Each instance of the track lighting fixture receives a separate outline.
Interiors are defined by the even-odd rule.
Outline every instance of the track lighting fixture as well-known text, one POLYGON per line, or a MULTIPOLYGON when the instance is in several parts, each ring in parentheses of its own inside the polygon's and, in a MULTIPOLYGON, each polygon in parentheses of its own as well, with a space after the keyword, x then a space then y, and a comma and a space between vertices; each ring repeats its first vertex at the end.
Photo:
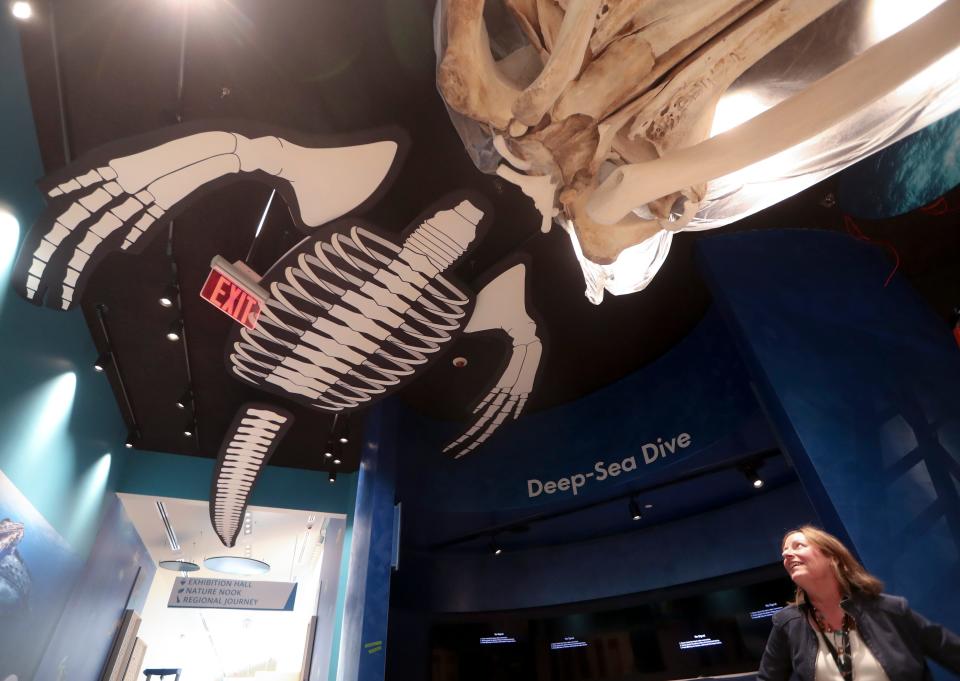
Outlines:
POLYGON ((629 510, 631 517, 634 521, 638 521, 642 519, 642 512, 639 505, 634 497, 631 497, 629 501, 629 510))
POLYGON ((335 483, 337 476, 337 475, 336 471, 330 471, 328 474, 328 482, 331 484, 335 483))
POLYGON ((183 430, 183 435, 188 438, 193 437, 195 430, 195 423, 192 419, 185 426, 183 430))
POLYGON ((134 447, 140 438, 140 432, 136 429, 131 429, 128 433, 128 435, 125 441, 124 446, 129 449, 134 447))
POLYGON ((159 303, 162 307, 169 308, 173 306, 177 303, 179 296, 179 287, 174 283, 170 283, 164 290, 158 300, 159 303))
POLYGON ((181 397, 177 400, 176 404, 177 408, 181 409, 185 409, 193 403, 193 393, 191 388, 187 388, 181 397))
POLYGON ((754 463, 747 463, 739 466, 738 468, 740 471, 747 479, 755 489, 759 489, 764 486, 764 482, 758 474, 758 465, 754 463))
POLYGON ((182 319, 178 319, 172 322, 166 334, 167 341, 175 342, 180 341, 183 327, 183 323, 182 319))
POLYGON ((111 362, 112 360, 112 354, 109 352, 104 352, 99 355, 93 366, 94 370, 101 373, 104 372, 111 362))

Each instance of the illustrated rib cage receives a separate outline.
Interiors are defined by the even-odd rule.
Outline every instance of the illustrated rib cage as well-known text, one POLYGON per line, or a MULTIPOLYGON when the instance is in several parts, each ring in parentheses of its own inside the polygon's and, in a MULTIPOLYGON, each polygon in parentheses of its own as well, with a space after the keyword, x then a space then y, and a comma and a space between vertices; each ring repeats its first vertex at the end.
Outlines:
POLYGON ((465 200, 453 209, 441 211, 417 227, 400 246, 362 227, 343 228, 318 239, 303 241, 295 265, 286 265, 269 283, 270 298, 255 330, 242 329, 230 357, 234 373, 249 382, 297 398, 316 408, 335 412, 359 406, 400 383, 439 350, 463 324, 470 298, 440 274, 462 255, 473 238, 482 213, 465 200))
POLYGON ((214 480, 214 496, 211 508, 211 520, 216 532, 226 546, 232 547, 239 532, 252 488, 260 471, 290 425, 291 418, 271 409, 246 407, 234 423, 233 435, 225 444, 214 480))

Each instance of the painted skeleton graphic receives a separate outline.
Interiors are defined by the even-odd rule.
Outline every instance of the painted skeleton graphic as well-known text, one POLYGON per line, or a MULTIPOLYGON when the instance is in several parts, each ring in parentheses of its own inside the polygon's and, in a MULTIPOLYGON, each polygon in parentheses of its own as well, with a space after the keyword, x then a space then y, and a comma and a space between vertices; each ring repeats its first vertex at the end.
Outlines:
MULTIPOLYGON (((500 331, 513 347, 504 371, 474 409, 474 422, 443 451, 460 458, 485 442, 508 418, 518 418, 534 385, 543 348, 525 299, 526 264, 514 260, 492 275, 475 297, 446 273, 476 244, 489 219, 484 200, 464 193, 445 198, 416 220, 400 239, 360 220, 340 217, 373 201, 388 183, 403 149, 403 140, 386 135, 343 146, 318 146, 314 139, 298 145, 279 135, 249 135, 223 129, 191 131, 180 128, 102 149, 78 161, 59 176, 42 183, 50 204, 23 244, 15 273, 15 282, 26 299, 63 310, 77 306, 90 273, 105 255, 117 249, 138 252, 145 244, 141 237, 185 209, 200 192, 246 174, 277 188, 301 228, 325 225, 294 247, 256 283, 269 292, 256 329, 237 327, 228 343, 228 368, 237 379, 314 409, 336 413, 352 411, 402 388, 462 332, 500 331)), ((211 493, 211 523, 226 546, 233 546, 254 484, 292 421, 292 415, 268 404, 244 405, 223 441, 211 493)))

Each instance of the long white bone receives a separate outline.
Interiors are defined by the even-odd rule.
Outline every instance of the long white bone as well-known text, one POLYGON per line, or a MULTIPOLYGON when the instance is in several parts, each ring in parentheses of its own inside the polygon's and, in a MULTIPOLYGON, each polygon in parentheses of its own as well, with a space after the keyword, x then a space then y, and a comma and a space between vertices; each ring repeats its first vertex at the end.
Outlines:
POLYGON ((659 160, 619 167, 599 186, 587 204, 587 212, 597 223, 615 224, 634 209, 680 188, 698 184, 735 172, 792 147, 839 122, 852 113, 892 91, 945 55, 957 48, 957 28, 960 24, 960 0, 948 0, 923 18, 870 48, 801 92, 735 128, 691 147, 675 150, 659 160))
POLYGON ((288 182, 296 200, 302 222, 308 226, 316 226, 347 213, 368 198, 383 181, 398 151, 397 143, 389 140, 342 148, 306 148, 277 137, 248 138, 233 132, 211 131, 190 135, 142 152, 109 160, 106 165, 83 173, 49 191, 51 197, 68 196, 71 200, 34 249, 24 288, 27 299, 33 299, 53 273, 47 271, 51 259, 67 235, 79 229, 86 232, 69 257, 66 269, 54 284, 62 286, 60 305, 66 310, 74 304, 76 286, 91 259, 115 230, 126 227, 122 249, 127 250, 174 206, 200 187, 225 176, 260 171, 288 182), (87 224, 97 215, 95 224, 87 224))

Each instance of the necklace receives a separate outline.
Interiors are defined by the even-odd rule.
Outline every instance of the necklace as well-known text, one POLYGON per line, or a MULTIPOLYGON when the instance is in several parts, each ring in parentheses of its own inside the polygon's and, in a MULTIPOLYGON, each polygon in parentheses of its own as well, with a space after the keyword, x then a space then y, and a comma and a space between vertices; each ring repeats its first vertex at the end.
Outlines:
POLYGON ((832 627, 820 611, 814 607, 813 608, 814 618, 819 628, 826 633, 833 633, 844 630, 850 631, 849 630, 848 614, 844 613, 841 625, 841 629, 836 629, 832 627))
POLYGON ((826 621, 822 614, 816 608, 812 608, 815 621, 826 646, 838 669, 844 681, 853 681, 853 673, 851 652, 849 636, 850 625, 852 621, 845 612, 840 630, 833 629, 826 621), (826 633, 830 633, 833 643, 827 638, 826 633))

